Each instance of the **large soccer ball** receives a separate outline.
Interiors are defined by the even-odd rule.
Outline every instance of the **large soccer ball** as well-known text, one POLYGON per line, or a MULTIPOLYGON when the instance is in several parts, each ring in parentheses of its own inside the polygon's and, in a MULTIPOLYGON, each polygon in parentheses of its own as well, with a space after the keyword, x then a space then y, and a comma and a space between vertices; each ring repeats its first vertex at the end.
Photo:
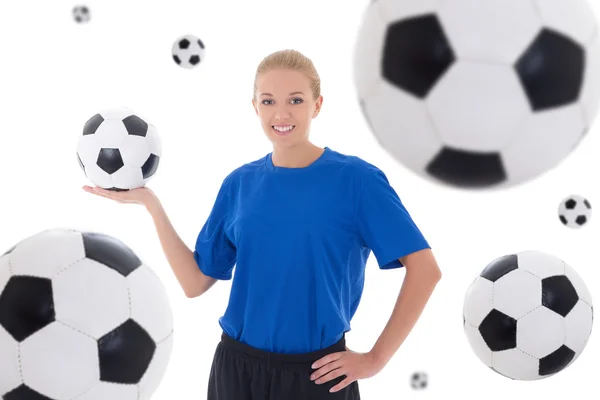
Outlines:
POLYGON ((153 125, 127 108, 117 108, 103 111, 91 117, 85 124, 82 133, 79 137, 77 155, 80 166, 89 180, 97 186, 107 189, 117 191, 133 189, 145 186, 155 174, 158 168, 162 150, 160 139, 156 129, 153 125))
POLYGON ((592 330, 593 314, 592 298, 584 282, 571 266, 552 255, 537 251, 526 251, 516 254, 506 255, 493 260, 469 286, 464 300, 463 317, 464 328, 468 342, 481 362, 503 376, 516 380, 539 380, 556 374, 572 364, 583 352, 592 330))
POLYGON ((596 117, 600 95, 600 34, 595 16, 585 0, 379 0, 370 2, 357 38, 354 65, 354 79, 363 113, 377 142, 400 163, 426 179, 456 188, 502 188, 530 181, 557 166, 578 144, 596 117))
POLYGON ((35 399, 44 400, 76 399, 81 400, 148 400, 159 386, 169 362, 173 341, 173 318, 166 291, 156 274, 129 248, 119 240, 104 234, 62 229, 54 229, 41 232, 23 240, 0 257, 0 398, 7 400, 35 399))

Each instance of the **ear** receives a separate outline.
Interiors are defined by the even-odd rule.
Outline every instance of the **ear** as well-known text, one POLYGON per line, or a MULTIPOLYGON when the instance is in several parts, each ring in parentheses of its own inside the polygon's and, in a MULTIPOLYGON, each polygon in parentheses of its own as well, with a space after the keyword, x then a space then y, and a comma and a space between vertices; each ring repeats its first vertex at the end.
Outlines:
POLYGON ((315 109, 313 114, 313 118, 316 118, 320 112, 322 105, 323 101, 323 97, 322 95, 316 100, 315 105, 315 109))
POLYGON ((256 100, 253 97, 252 101, 252 105, 254 109, 257 116, 259 115, 258 112, 256 100))

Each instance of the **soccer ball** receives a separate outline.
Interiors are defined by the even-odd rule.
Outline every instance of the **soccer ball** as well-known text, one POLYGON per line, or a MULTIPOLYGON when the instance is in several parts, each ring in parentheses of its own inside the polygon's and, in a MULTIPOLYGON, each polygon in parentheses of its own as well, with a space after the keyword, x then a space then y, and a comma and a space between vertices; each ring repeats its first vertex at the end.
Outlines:
POLYGON ((585 0, 561 1, 519 0, 379 0, 369 3, 357 38, 354 60, 354 80, 363 114, 378 143, 401 164, 426 179, 450 187, 469 189, 504 188, 530 181, 557 166, 580 142, 596 117, 600 96, 600 34, 594 14, 585 0))
POLYGON ((560 221, 567 227, 577 229, 585 225, 591 218, 592 211, 589 201, 582 196, 578 195, 572 195, 562 200, 559 205, 558 212, 560 221))
POLYGON ((23 240, 0 257, 0 391, 0 399, 87 400, 148 400, 159 386, 168 364, 173 344, 173 317, 166 292, 157 275, 120 241, 104 234, 63 229, 54 229, 41 232, 23 240))
POLYGON ((424 372, 416 372, 411 375, 410 380, 410 384, 413 389, 417 390, 421 390, 427 388, 428 384, 428 375, 424 372))
POLYGON ((156 128, 146 121, 126 108, 117 108, 104 111, 93 116, 86 122, 78 142, 77 155, 80 166, 89 180, 99 187, 115 191, 128 190, 144 186, 156 173, 161 155, 161 144, 156 128))
POLYGON ((72 13, 74 20, 78 23, 84 23, 89 22, 89 21, 91 17, 89 8, 86 6, 76 6, 72 9, 72 13))
POLYGON ((493 260, 469 286, 464 302, 463 315, 464 330, 469 343, 479 360, 499 374, 514 380, 538 380, 554 375, 573 363, 583 352, 592 330, 593 314, 592 298, 584 282, 571 266, 552 255, 537 251, 525 251, 520 253, 506 255, 493 260))
POLYGON ((175 41, 172 47, 172 57, 176 64, 184 68, 189 69, 193 68, 199 65, 204 58, 205 50, 204 44, 200 39, 193 35, 185 35, 175 41))

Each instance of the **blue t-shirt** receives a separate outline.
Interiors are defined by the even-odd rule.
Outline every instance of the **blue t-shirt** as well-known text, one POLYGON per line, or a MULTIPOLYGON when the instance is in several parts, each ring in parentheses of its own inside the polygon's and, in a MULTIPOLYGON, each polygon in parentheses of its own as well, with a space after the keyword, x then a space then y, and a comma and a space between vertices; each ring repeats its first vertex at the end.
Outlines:
POLYGON ((205 275, 221 280, 233 279, 229 303, 219 323, 225 333, 237 340, 263 350, 280 353, 305 353, 328 347, 341 339, 343 333, 350 330, 350 322, 359 304, 363 290, 366 262, 372 250, 380 269, 403 267, 398 259, 411 253, 430 247, 381 170, 358 157, 341 154, 326 147, 324 152, 315 162, 304 168, 290 168, 273 166, 271 154, 237 168, 224 179, 210 215, 198 236, 194 254, 200 269, 205 275))

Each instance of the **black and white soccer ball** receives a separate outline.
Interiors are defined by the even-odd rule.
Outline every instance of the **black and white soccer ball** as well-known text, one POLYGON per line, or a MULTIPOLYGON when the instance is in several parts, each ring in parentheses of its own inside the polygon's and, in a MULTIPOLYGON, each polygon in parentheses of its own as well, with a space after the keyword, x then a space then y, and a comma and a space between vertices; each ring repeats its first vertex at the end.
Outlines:
POLYGON ((513 380, 539 380, 557 374, 573 363, 583 352, 591 333, 593 320, 593 305, 591 295, 583 280, 570 265, 552 255, 537 251, 525 251, 520 253, 502 256, 492 261, 469 286, 464 300, 463 317, 464 330, 469 343, 479 360, 496 372, 513 380))
POLYGON ((83 400, 149 400, 160 384, 168 365, 173 343, 173 316, 166 291, 156 274, 129 248, 118 239, 104 234, 63 229, 54 229, 41 232, 23 240, 0 257, 0 398, 7 400, 31 399, 48 400, 76 399, 83 400))
POLYGON ((98 113, 91 117, 85 124, 78 143, 77 154, 80 166, 89 180, 97 186, 103 188, 116 191, 127 190, 145 186, 151 178, 155 176, 161 156, 162 150, 160 139, 155 126, 126 108, 115 108, 98 113))
POLYGON ((600 94, 600 34, 594 14, 585 0, 561 1, 521 0, 457 0, 435 1, 409 0, 378 0, 370 2, 357 37, 354 64, 354 80, 363 114, 379 144, 402 165, 430 181, 462 189, 504 188, 530 181, 557 166, 579 143, 596 118, 600 94))
POLYGON ((412 388, 413 389, 418 390, 422 390, 427 388, 428 386, 428 374, 424 372, 417 371, 412 374, 410 378, 410 384, 412 388))
POLYGON ((562 223, 564 225, 570 228, 577 229, 582 227, 590 221, 592 214, 591 204, 587 199, 580 195, 573 195, 568 197, 567 197, 560 202, 558 209, 559 219, 562 223))
POLYGON ((173 43, 172 50, 172 57, 176 64, 184 68, 189 69, 197 67, 204 60, 205 54, 205 45, 200 39, 193 35, 186 35, 179 38, 173 43))
POLYGON ((73 7, 72 11, 73 19, 78 23, 86 23, 90 21, 91 17, 90 11, 88 6, 83 5, 79 5, 74 7, 73 7))

